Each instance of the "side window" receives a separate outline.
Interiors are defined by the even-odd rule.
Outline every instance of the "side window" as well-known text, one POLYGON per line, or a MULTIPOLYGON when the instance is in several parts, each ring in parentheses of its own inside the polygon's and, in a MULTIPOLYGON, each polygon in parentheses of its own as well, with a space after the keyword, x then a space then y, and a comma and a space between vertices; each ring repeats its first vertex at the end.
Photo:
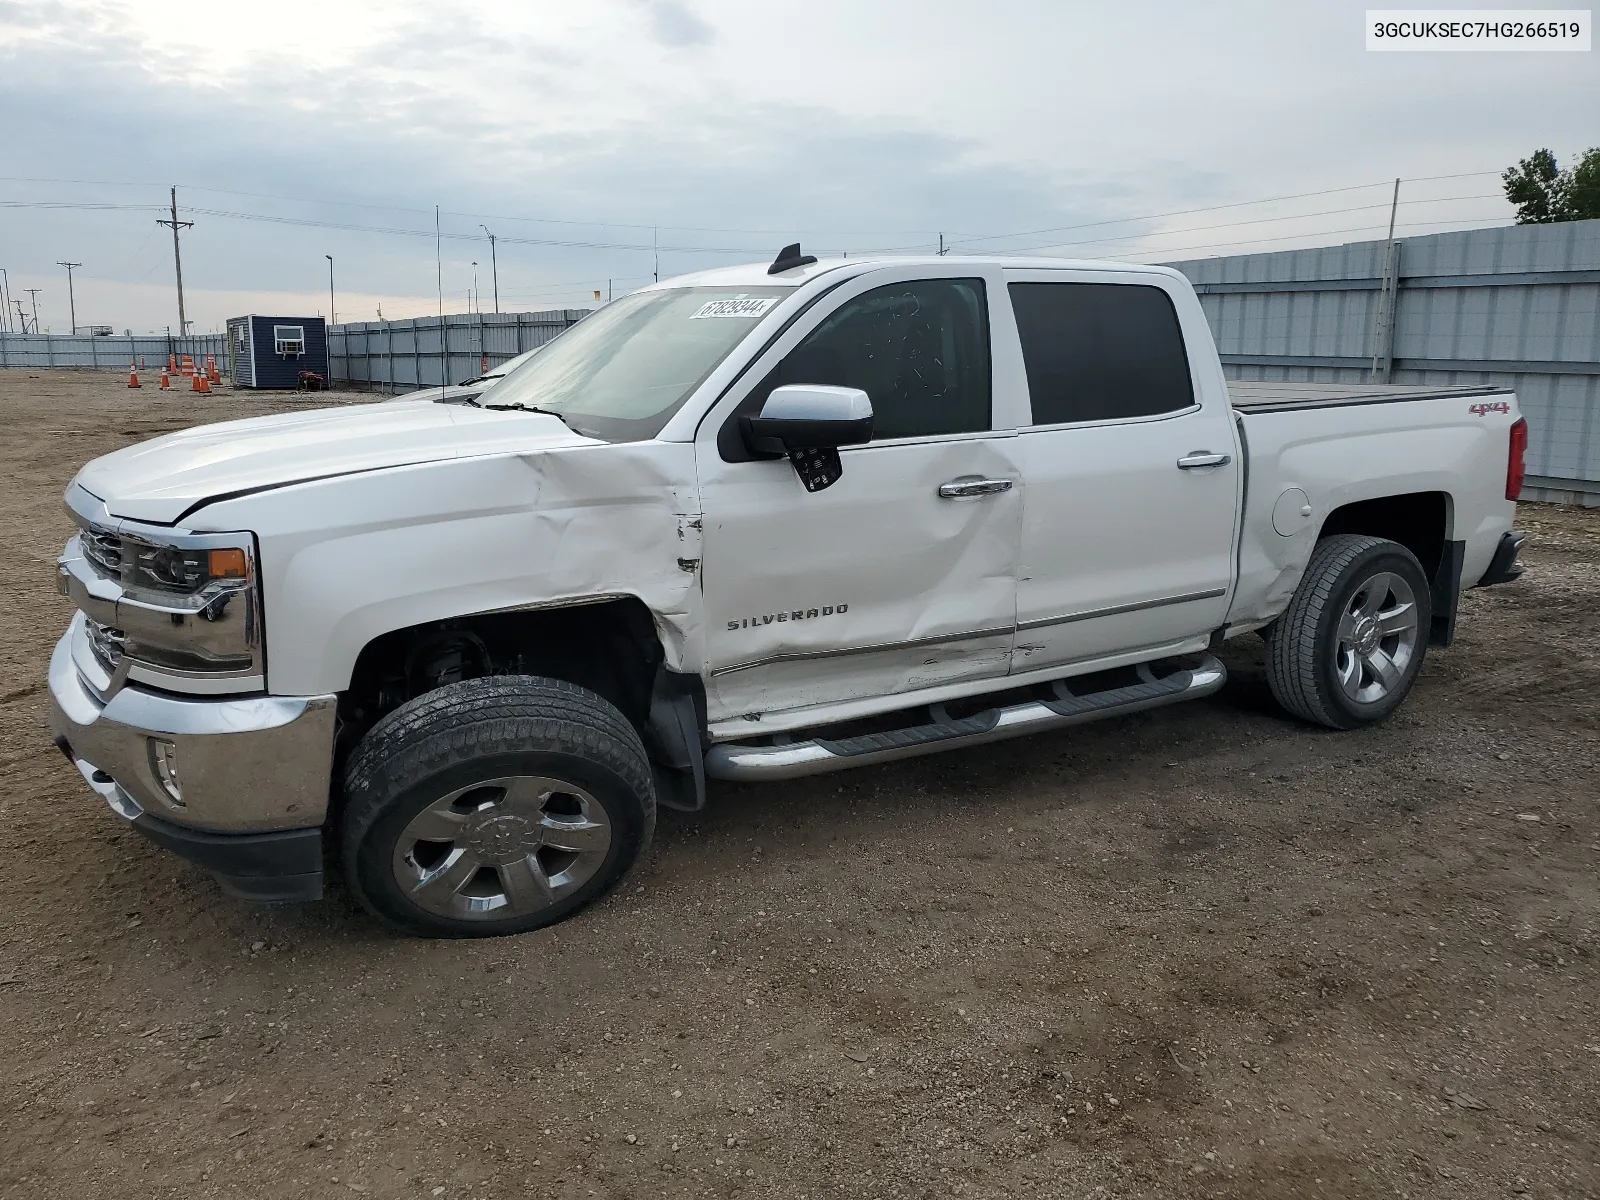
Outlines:
POLYGON ((1008 288, 1018 326, 1032 405, 1032 421, 1035 425, 1119 419, 1160 414, 1190 407, 1194 399, 1188 361, 1175 309, 1165 290, 1145 285, 1065 283, 1011 283, 1008 288))
POLYGON ((991 365, 985 289, 982 279, 937 279, 894 284, 871 290, 841 305, 782 360, 741 405, 741 411, 758 412, 770 392, 780 385, 805 383, 859 388, 868 394, 874 410, 874 440, 989 430, 991 421, 991 365))

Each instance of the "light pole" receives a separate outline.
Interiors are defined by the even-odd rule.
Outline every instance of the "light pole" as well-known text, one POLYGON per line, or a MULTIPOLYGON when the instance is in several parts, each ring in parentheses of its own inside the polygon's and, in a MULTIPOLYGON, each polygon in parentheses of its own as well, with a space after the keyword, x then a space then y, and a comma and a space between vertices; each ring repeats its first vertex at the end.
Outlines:
POLYGON ((484 229, 489 241, 491 250, 491 261, 493 277, 493 295, 495 312, 499 314, 497 266, 496 250, 495 246, 496 236, 489 231, 486 225, 480 224, 480 228, 484 229))
POLYGON ((334 261, 333 256, 324 254, 328 262, 330 303, 328 325, 333 325, 335 321, 334 301, 335 297, 334 286, 334 261))
POLYGON ((74 268, 81 267, 81 263, 58 260, 57 265, 61 265, 66 268, 69 282, 69 310, 71 314, 72 334, 76 334, 75 303, 72 274, 74 268))

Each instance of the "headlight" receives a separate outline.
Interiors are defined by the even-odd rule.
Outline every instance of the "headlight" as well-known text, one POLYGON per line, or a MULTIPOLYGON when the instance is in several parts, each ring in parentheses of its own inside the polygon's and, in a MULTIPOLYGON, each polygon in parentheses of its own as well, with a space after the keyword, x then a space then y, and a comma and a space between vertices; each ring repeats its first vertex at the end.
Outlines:
POLYGON ((254 690, 264 686, 264 662, 255 540, 248 532, 194 533, 154 528, 108 517, 98 501, 74 487, 68 494, 68 505, 82 531, 66 548, 60 563, 63 590, 85 615, 88 648, 107 673, 179 691, 225 692, 254 690))
POLYGON ((197 592, 215 580, 247 580, 249 575, 248 562, 245 550, 237 547, 202 549, 183 549, 175 546, 153 545, 141 547, 135 544, 132 578, 126 581, 134 587, 142 586, 184 594, 197 592))

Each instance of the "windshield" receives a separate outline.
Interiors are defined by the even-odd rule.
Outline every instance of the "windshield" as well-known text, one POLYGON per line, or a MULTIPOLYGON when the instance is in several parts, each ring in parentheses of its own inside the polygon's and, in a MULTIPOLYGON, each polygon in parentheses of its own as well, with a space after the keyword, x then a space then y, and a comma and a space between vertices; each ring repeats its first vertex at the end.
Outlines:
POLYGON ((782 286, 748 287, 697 287, 639 292, 603 307, 570 328, 484 396, 484 405, 537 407, 561 415, 577 432, 615 442, 653 438, 707 375, 792 288, 782 286))
POLYGON ((519 367, 542 350, 544 346, 540 346, 516 356, 502 363, 490 367, 486 373, 473 379, 463 381, 463 386, 474 383, 483 382, 499 382, 512 371, 519 367))

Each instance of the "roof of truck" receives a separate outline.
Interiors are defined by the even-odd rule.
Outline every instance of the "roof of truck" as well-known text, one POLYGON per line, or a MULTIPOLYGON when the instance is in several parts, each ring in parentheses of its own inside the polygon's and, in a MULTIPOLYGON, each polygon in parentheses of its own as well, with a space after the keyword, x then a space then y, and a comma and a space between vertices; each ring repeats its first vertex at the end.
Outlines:
POLYGON ((872 256, 827 258, 774 275, 768 274, 769 263, 751 263, 710 269, 663 280, 646 289, 695 286, 799 286, 819 276, 846 268, 893 266, 951 266, 954 262, 985 266, 997 265, 1011 269, 1039 269, 1132 272, 1172 277, 1180 274, 1167 267, 1100 260, 1077 260, 1041 257, 978 256, 872 256))

